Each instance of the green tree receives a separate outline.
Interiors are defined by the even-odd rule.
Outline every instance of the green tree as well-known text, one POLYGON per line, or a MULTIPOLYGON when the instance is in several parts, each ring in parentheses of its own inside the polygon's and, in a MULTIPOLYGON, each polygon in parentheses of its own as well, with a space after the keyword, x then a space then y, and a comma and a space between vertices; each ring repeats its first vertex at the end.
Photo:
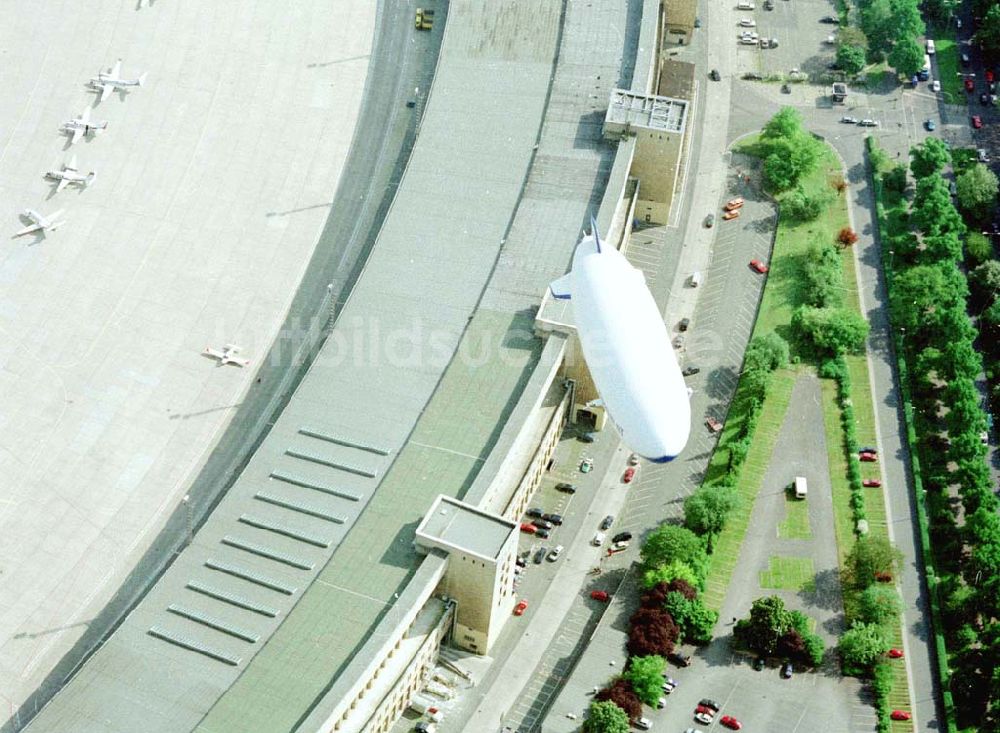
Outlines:
POLYGON ((734 636, 740 644, 759 654, 770 655, 776 651, 779 640, 791 626, 791 617, 781 598, 777 596, 770 596, 753 601, 749 618, 738 621, 734 628, 734 636))
POLYGON ((842 42, 838 49, 836 57, 836 62, 840 69, 851 75, 855 75, 861 72, 865 65, 865 49, 856 45, 846 45, 842 42))
POLYGON ((906 190, 907 184, 907 170, 906 165, 898 164, 894 166, 882 176, 885 187, 889 190, 902 193, 906 190))
POLYGON ((841 45, 851 46, 859 48, 865 54, 868 48, 868 40, 863 31, 859 28, 855 26, 848 26, 839 28, 838 40, 841 45))
POLYGON ((992 55, 1000 51, 1000 5, 993 3, 980 22, 979 27, 974 36, 974 40, 978 43, 982 45, 985 50, 992 55))
POLYGON ((992 215, 996 204, 998 189, 998 177, 982 163, 978 163, 957 177, 956 182, 957 198, 960 205, 966 212, 981 221, 989 219, 992 215))
POLYGON ((951 155, 947 144, 938 138, 934 137, 928 137, 920 144, 912 147, 910 151, 911 161, 910 167, 915 178, 919 181, 944 168, 951 160, 951 155))
POLYGON ((704 578, 707 567, 707 558, 703 541, 687 528, 675 525, 662 524, 651 533, 642 546, 640 555, 646 568, 653 568, 676 561, 684 562, 692 569, 700 580, 704 578))
POLYGON ((855 353, 863 348, 869 329, 869 324, 860 314, 852 310, 837 308, 814 308, 807 306, 800 306, 793 314, 792 325, 796 332, 811 342, 822 351, 838 354, 855 353))
MULTIPOLYGON (((894 322, 909 334, 917 334, 923 331, 940 331, 944 326, 947 312, 959 310, 964 314, 966 288, 964 276, 950 263, 944 262, 939 264, 921 265, 905 269, 896 276, 891 296, 894 322)), ((955 338, 950 333, 948 338, 955 338)))
POLYGON ((972 285, 973 295, 985 302, 992 302, 1000 293, 1000 261, 991 259, 978 266, 970 273, 969 280, 972 285))
POLYGON ((866 535, 861 537, 856 541, 845 559, 845 566, 852 585, 859 589, 867 588, 875 582, 876 576, 884 573, 893 576, 897 573, 902 561, 902 553, 890 543, 886 537, 866 535))
POLYGON ((882 625, 891 622, 897 622, 902 611, 902 601, 895 587, 890 585, 877 584, 868 587, 858 596, 858 614, 861 620, 865 622, 882 625))
MULTIPOLYGON (((961 377, 972 383, 983 369, 982 358, 971 342, 964 340, 956 340, 948 343, 942 350, 944 362, 942 371, 950 381, 961 377)), ((978 391, 973 386, 974 404, 978 405, 978 391)))
POLYGON ((968 232, 966 238, 967 265, 971 268, 976 267, 986 262, 990 261, 993 255, 993 247, 990 238, 986 235, 980 232, 968 232))
POLYGON ((771 332, 765 335, 752 338, 745 352, 744 369, 757 368, 768 371, 773 371, 787 365, 789 358, 789 347, 785 339, 775 332, 771 332))
POLYGON ((777 191, 783 191, 792 187, 798 179, 797 173, 789 154, 780 154, 775 152, 770 154, 764 159, 763 172, 765 178, 770 187, 777 191))
POLYGON ((720 533, 728 515, 737 504, 737 494, 731 487, 719 485, 703 486, 697 490, 684 501, 684 521, 686 527, 697 534, 702 535, 707 534, 712 535, 720 533))
POLYGON ((644 570, 641 579, 641 585, 643 589, 648 590, 655 587, 660 583, 668 583, 680 579, 696 587, 702 587, 703 581, 687 563, 677 560, 668 563, 644 570))
POLYGON ((958 0, 923 0, 922 6, 926 17, 932 20, 938 25, 945 25, 949 22, 958 6, 958 0))
POLYGON ((843 284, 843 269, 837 249, 833 244, 825 242, 816 242, 811 245, 805 256, 805 264, 803 271, 806 285, 804 289, 807 303, 815 307, 833 306, 840 303, 843 284))
POLYGON ((784 106, 765 124, 760 137, 766 140, 794 140, 805 133, 802 121, 802 117, 798 110, 792 107, 784 106))
POLYGON ((957 234, 952 231, 939 234, 931 234, 924 237, 923 241, 925 258, 934 261, 944 260, 959 261, 962 257, 962 244, 957 234))
POLYGON ((877 624, 868 624, 860 622, 855 622, 850 630, 846 631, 841 637, 838 645, 838 649, 844 662, 845 672, 854 673, 870 669, 887 651, 889 647, 882 627, 877 624))
POLYGON ((623 676, 630 683, 635 693, 641 701, 650 706, 655 706, 662 695, 663 674, 665 667, 665 659, 658 655, 632 657, 627 670, 623 676))
POLYGON ((590 704, 583 728, 586 733, 629 733, 630 729, 629 719, 626 713, 612 701, 595 701, 590 704))
POLYGON ((880 58, 890 49, 895 38, 895 33, 893 21, 893 11, 890 5, 890 0, 872 0, 861 10, 861 26, 868 39, 869 45, 869 56, 880 58))
POLYGON ((917 73, 923 66, 924 49, 911 37, 905 37, 896 41, 888 58, 889 64, 899 73, 908 77, 917 73))

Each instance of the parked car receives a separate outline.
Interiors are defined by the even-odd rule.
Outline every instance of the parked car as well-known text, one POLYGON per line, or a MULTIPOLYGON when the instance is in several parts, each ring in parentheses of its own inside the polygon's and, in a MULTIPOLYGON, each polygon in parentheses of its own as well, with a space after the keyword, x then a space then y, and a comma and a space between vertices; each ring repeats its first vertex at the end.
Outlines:
POLYGON ((611 549, 615 552, 623 551, 629 547, 630 543, 627 541, 621 541, 617 542, 614 542, 611 549))
POLYGON ((515 561, 516 567, 520 568, 524 568, 525 567, 527 563, 525 559, 524 558, 519 556, 515 561))
POLYGON ((528 602, 523 599, 517 603, 513 611, 514 615, 519 616, 523 615, 526 610, 528 606, 528 602))
POLYGON ((723 428, 723 424, 718 420, 714 417, 708 416, 706 419, 706 424, 710 431, 714 433, 720 432, 723 428))
POLYGON ((688 330, 690 323, 690 318, 685 317, 680 320, 677 327, 679 331, 684 332, 688 330))
POLYGON ((985 106, 989 104, 989 95, 984 92, 979 95, 979 101, 981 105, 985 106))
POLYGON ((538 518, 533 523, 537 529, 548 530, 552 530, 554 525, 550 522, 546 520, 538 518))
POLYGON ((652 722, 648 719, 644 717, 640 717, 639 719, 635 721, 634 725, 641 730, 650 730, 652 727, 652 722))
POLYGON ((545 513, 542 518, 553 525, 559 526, 563 524, 563 519, 562 515, 557 514, 553 514, 545 513))
POLYGON ((763 4, 764 9, 769 11, 773 11, 774 9, 774 5, 773 0, 766 0, 763 4))
POLYGON ((593 468, 594 463, 592 458, 587 457, 582 460, 580 466, 580 471, 583 473, 589 473, 593 468))
POLYGON ((681 651, 674 651, 668 655, 668 660, 680 667, 686 667, 692 665, 692 659, 690 655, 681 651))
POLYGON ((983 125, 982 118, 978 115, 973 115, 971 118, 971 124, 974 129, 981 129, 983 125))
POLYGON ((629 531, 623 531, 618 533, 612 537, 612 543, 624 542, 629 541, 633 539, 633 534, 629 531))
POLYGON ((752 664, 753 668, 757 671, 761 671, 765 666, 765 661, 763 657, 758 656, 754 660, 752 664))
POLYGON ((595 590, 590 593, 590 598, 602 602, 609 602, 610 596, 608 592, 601 590, 595 590))
POLYGON ((843 116, 840 121, 842 123, 852 124, 856 124, 860 121, 858 119, 851 116, 843 116))
POLYGON ((931 119, 927 119, 924 124, 926 131, 934 131, 936 128, 936 123, 931 119))
POLYGON ((590 432, 581 433, 577 439, 584 443, 593 443, 596 439, 596 435, 590 432))
POLYGON ((878 452, 877 448, 873 446, 863 446, 858 448, 859 452, 864 452, 868 453, 877 454, 878 452))
POLYGON ((574 484, 563 482, 556 484, 555 488, 559 491, 572 494, 576 492, 577 488, 574 484))
POLYGON ((866 119, 861 119, 858 123, 859 126, 866 127, 877 127, 879 123, 876 120, 864 118, 866 119))
POLYGON ((601 546, 603 543, 606 536, 605 536, 604 532, 596 532, 590 543, 595 546, 601 546))
POLYGON ((940 81, 938 80, 933 80, 930 85, 931 92, 940 92, 941 88, 940 81))
POLYGON ((709 74, 710 79, 714 81, 720 81, 721 77, 720 72, 716 69, 712 69, 709 74))
POLYGON ((539 527, 535 533, 535 537, 542 539, 548 539, 550 535, 548 530, 539 527))
POLYGON ((984 72, 986 83, 993 83, 995 80, 994 71, 991 69, 986 69, 984 72))
POLYGON ((742 723, 732 716, 726 715, 720 718, 720 724, 730 729, 735 730, 740 730, 742 727, 742 723))
POLYGON ((636 453, 632 452, 629 457, 628 462, 629 466, 637 466, 640 461, 640 456, 636 453))
POLYGON ((544 513, 542 509, 538 507, 531 507, 526 512, 527 517, 535 517, 539 518, 544 516, 544 513))
POLYGON ((906 711, 898 710, 893 710, 890 715, 890 718, 895 721, 906 721, 911 719, 911 713, 906 711))
POLYGON ((664 687, 668 686, 672 689, 678 685, 677 681, 672 678, 665 673, 663 673, 664 683, 664 687))
POLYGON ((724 207, 725 210, 730 211, 738 209, 744 206, 745 201, 743 197, 736 197, 736 198, 729 200, 724 207))
POLYGON ((562 545, 558 545, 548 553, 547 559, 551 562, 555 562, 560 556, 563 550, 564 549, 562 545))
POLYGON ((600 524, 600 529, 605 530, 609 529, 612 525, 615 519, 614 515, 607 515, 600 524))
POLYGON ((629 466, 625 471, 622 478, 622 483, 631 483, 635 476, 636 470, 635 466, 629 466))
POLYGON ((672 343, 675 349, 681 349, 684 344, 684 334, 679 334, 674 338, 672 343))
POLYGON ((792 663, 788 662, 784 663, 780 670, 781 677, 784 679, 790 679, 793 675, 794 669, 792 663))
POLYGON ((684 376, 691 376, 700 373, 700 368, 696 366, 689 366, 685 367, 681 374, 684 376))
POLYGON ((877 454, 869 452, 861 452, 859 455, 859 460, 863 462, 878 462, 877 454))
POLYGON ((657 702, 657 707, 658 709, 662 709, 666 707, 667 701, 666 697, 660 697, 657 702))
POLYGON ((899 659, 904 657, 904 653, 903 650, 896 648, 891 648, 887 653, 887 657, 895 659, 899 659))
POLYGON ((727 211, 723 214, 722 218, 727 221, 737 219, 741 214, 740 210, 736 210, 727 211))
POLYGON ((547 549, 545 546, 541 546, 536 550, 534 555, 533 560, 535 564, 541 564, 547 554, 547 549))
POLYGON ((714 214, 708 214, 704 221, 704 226, 707 228, 712 228, 714 225, 715 218, 714 214))
POLYGON ((520 523, 520 531, 529 534, 536 534, 538 527, 531 523, 520 523))
POLYGON ((864 487, 873 488, 877 488, 881 487, 882 483, 880 479, 863 479, 862 483, 864 487))
POLYGON ((828 16, 821 17, 819 20, 820 23, 836 25, 839 25, 839 19, 833 16, 828 16))
POLYGON ((750 260, 749 266, 757 272, 763 274, 767 273, 769 271, 769 267, 765 264, 757 259, 750 260))
POLYGON ((694 719, 699 723, 705 725, 710 725, 712 722, 714 716, 711 713, 696 711, 694 715, 694 719))
POLYGON ((748 28, 752 28, 756 27, 756 21, 750 18, 743 18, 739 20, 738 25, 740 27, 748 28))
POLYGON ((709 709, 714 712, 718 712, 721 708, 721 705, 713 699, 704 698, 699 701, 699 705, 703 706, 709 709))
POLYGON ((964 87, 966 91, 970 93, 974 91, 974 82, 972 78, 966 77, 964 80, 964 87))

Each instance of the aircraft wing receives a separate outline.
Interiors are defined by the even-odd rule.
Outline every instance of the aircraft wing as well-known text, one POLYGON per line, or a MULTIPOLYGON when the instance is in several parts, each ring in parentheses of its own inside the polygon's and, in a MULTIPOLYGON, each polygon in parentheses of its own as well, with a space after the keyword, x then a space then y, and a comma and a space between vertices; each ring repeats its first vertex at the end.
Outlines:
POLYGON ((101 83, 101 92, 100 101, 103 102, 114 92, 115 88, 114 84, 105 83, 101 83))
POLYGON ((119 79, 121 70, 121 59, 118 59, 114 65, 109 72, 109 76, 115 79, 119 79))
POLYGON ((69 184, 69 180, 64 177, 60 179, 56 189, 57 193, 61 191, 69 184))
POLYGON ((78 170, 77 158, 75 154, 74 154, 71 159, 68 165, 63 166, 65 170, 77 172, 78 170))
POLYGON ((85 107, 79 119, 80 122, 85 125, 89 125, 90 121, 90 106, 85 107))
POLYGON ((28 226, 20 230, 14 235, 15 237, 20 236, 34 232, 42 229, 43 227, 39 224, 36 223, 28 226))
POLYGON ((72 136, 70 142, 71 146, 72 145, 79 141, 80 138, 83 134, 83 128, 78 127, 73 129, 72 136))

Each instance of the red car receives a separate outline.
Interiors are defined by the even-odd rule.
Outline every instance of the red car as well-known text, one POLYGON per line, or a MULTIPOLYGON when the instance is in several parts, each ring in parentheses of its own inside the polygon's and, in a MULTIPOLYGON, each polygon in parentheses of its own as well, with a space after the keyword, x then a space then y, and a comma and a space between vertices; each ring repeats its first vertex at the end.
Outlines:
POLYGON ((623 483, 630 483, 634 478, 637 469, 633 466, 629 466, 625 471, 622 478, 623 483))
POLYGON ((600 590, 595 590, 590 593, 590 597, 595 600, 603 602, 609 602, 610 595, 606 591, 600 590))
POLYGON ((727 221, 740 217, 741 213, 740 209, 727 210, 723 215, 722 218, 727 221))
POLYGON ((895 659, 904 658, 904 653, 901 649, 895 648, 891 648, 887 653, 888 657, 895 659))
POLYGON ((971 124, 974 129, 981 129, 983 125, 981 117, 978 115, 974 115, 971 119, 971 124))
POLYGON ((906 721, 911 719, 911 713, 905 711, 899 710, 893 710, 890 716, 891 719, 897 721, 906 721))
POLYGON ((742 724, 735 718, 731 716, 727 715, 721 717, 719 722, 722 725, 733 730, 739 730, 742 728, 742 724))
POLYGON ((522 600, 518 602, 513 611, 514 616, 519 616, 523 615, 528 606, 528 602, 526 600, 522 600))
POLYGON ((964 85, 966 92, 970 92, 974 91, 974 82, 972 78, 966 77, 964 80, 964 85))
POLYGON ((985 78, 988 83, 993 83, 995 80, 994 73, 992 69, 986 69, 985 72, 985 78))
POLYGON ((705 422, 707 426, 711 432, 716 433, 720 432, 723 428, 723 424, 718 420, 713 417, 707 417, 705 422))
POLYGON ((880 479, 866 479, 862 481, 863 487, 876 488, 881 487, 882 483, 880 479))
POLYGON ((536 533, 538 528, 534 524, 528 523, 520 523, 520 530, 525 533, 532 534, 536 533))
POLYGON ((765 264, 758 260, 754 259, 750 261, 749 266, 757 272, 763 274, 769 272, 769 267, 765 264))
POLYGON ((859 455, 859 460, 863 462, 877 462, 878 459, 877 454, 869 452, 861 452, 859 455))
POLYGON ((724 207, 726 211, 730 211, 735 210, 741 208, 744 204, 744 199, 741 197, 737 197, 727 202, 727 203, 724 207))

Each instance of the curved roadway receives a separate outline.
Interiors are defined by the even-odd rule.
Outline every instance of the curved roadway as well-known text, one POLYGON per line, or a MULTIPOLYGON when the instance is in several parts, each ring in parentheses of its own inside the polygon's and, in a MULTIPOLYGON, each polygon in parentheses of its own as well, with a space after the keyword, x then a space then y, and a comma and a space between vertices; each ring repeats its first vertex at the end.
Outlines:
POLYGON ((359 109, 373 34, 376 4, 352 0, 271 4, 157 2, 141 9, 131 0, 42 3, 19 0, 9 5, 0 36, 6 72, 0 91, 0 218, 10 235, 22 226, 17 213, 28 206, 47 214, 64 208, 67 224, 54 234, 6 240, 0 259, 0 398, 2 491, 0 505, 0 707, 16 726, 34 711, 20 708, 91 623, 156 536, 253 384, 258 363, 277 335, 325 222, 345 161, 359 109), (84 84, 119 58, 129 79, 148 71, 146 85, 98 103, 84 84), (98 171, 92 188, 57 192, 41 175, 75 156, 84 171, 98 171), (109 129, 69 147, 58 126, 88 106, 109 129), (200 350, 236 341, 252 361, 251 369, 217 368, 200 350))

